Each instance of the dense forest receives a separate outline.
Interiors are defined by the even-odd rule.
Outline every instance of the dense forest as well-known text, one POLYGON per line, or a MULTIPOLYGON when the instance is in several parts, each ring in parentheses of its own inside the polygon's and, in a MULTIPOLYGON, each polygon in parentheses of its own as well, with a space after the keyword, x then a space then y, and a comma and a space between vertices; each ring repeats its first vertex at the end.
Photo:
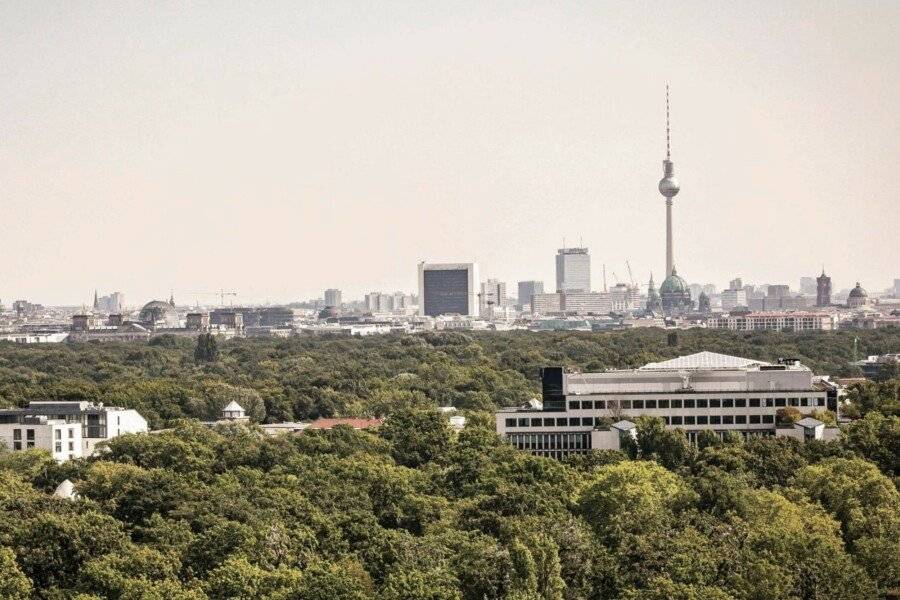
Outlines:
POLYGON ((137 408, 165 432, 115 437, 98 457, 58 464, 42 451, 0 452, 0 598, 163 600, 215 599, 382 600, 771 599, 891 599, 900 595, 900 379, 856 385, 850 394, 855 419, 836 441, 801 443, 792 439, 700 436, 697 448, 657 419, 638 418, 638 440, 624 451, 599 451, 560 461, 520 453, 495 436, 490 409, 521 402, 538 393, 537 370, 548 363, 589 370, 637 365, 705 349, 761 359, 797 356, 819 373, 851 375, 855 336, 859 355, 897 351, 900 331, 811 334, 682 331, 674 340, 660 330, 599 334, 435 334, 352 339, 243 340, 220 343, 160 337, 150 345, 0 346, 0 397, 7 405, 48 398, 95 400, 137 408), (345 428, 271 437, 252 424, 203 425, 189 417, 210 418, 232 398, 250 408, 256 420, 290 420, 325 415, 389 415, 377 432, 345 428), (469 417, 466 428, 456 433, 435 406, 455 404, 469 417), (65 501, 50 494, 64 478, 74 482, 79 498, 65 501))
POLYGON ((99 344, 28 346, 0 343, 0 404, 23 405, 33 399, 85 399, 138 409, 156 429, 173 419, 185 417, 213 419, 228 401, 237 400, 259 422, 295 421, 323 416, 373 416, 386 414, 399 403, 422 402, 477 411, 520 404, 539 394, 539 368, 556 364, 584 371, 636 367, 651 362, 705 350, 770 361, 783 357, 798 357, 818 374, 857 376, 861 373, 849 363, 856 357, 897 351, 900 346, 900 329, 824 333, 732 332, 695 329, 670 333, 657 328, 605 333, 534 333, 528 332, 444 333, 357 338, 308 336, 283 340, 260 339, 232 340, 210 349, 189 338, 158 337, 149 344, 99 344))

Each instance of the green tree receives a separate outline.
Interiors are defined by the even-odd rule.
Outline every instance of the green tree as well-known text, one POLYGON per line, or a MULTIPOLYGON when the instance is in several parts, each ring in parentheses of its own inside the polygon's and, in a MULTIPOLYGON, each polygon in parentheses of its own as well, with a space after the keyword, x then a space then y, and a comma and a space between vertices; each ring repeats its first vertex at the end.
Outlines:
POLYGON ((0 547, 0 598, 12 600, 26 600, 31 597, 32 591, 32 583, 19 568, 16 562, 14 553, 8 548, 0 547))
POLYGON ((212 334, 202 334, 197 337, 197 342, 193 357, 198 361, 203 362, 214 362, 218 359, 219 353, 217 338, 212 334))
POLYGON ((417 467, 443 456, 449 450, 452 433, 447 419, 437 410, 409 409, 402 409, 390 415, 380 430, 381 435, 392 443, 394 459, 400 464, 411 467, 417 467))

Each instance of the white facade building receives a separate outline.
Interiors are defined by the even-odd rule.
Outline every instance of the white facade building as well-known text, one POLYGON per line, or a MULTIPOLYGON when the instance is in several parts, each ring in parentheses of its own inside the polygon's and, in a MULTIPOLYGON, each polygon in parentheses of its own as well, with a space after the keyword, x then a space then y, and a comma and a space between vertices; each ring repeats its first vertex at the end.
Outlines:
POLYGON ((836 387, 823 384, 808 368, 793 360, 784 360, 777 364, 707 352, 703 352, 666 361, 648 364, 638 369, 579 374, 565 374, 561 368, 545 368, 542 373, 543 402, 536 406, 500 409, 495 415, 497 433, 521 449, 556 458, 610 446, 605 436, 611 425, 643 415, 659 416, 669 428, 682 428, 692 441, 702 429, 710 429, 721 435, 732 430, 746 436, 773 436, 779 430, 778 409, 796 407, 801 413, 838 408, 836 387))
POLYGON ((560 248, 556 257, 556 292, 563 292, 575 291, 582 292, 591 292, 590 265, 590 256, 587 248, 560 248))
POLYGON ((793 331, 832 330, 836 328, 835 316, 827 313, 803 312, 761 312, 726 314, 715 316, 707 320, 707 326, 711 328, 728 329, 742 331, 750 331, 769 330, 780 331, 789 330, 793 331))
POLYGON ((11 450, 24 450, 32 448, 42 448, 51 452, 58 461, 91 456, 99 443, 125 433, 147 432, 148 428, 146 420, 135 410, 118 407, 109 407, 84 401, 78 402, 34 401, 26 408, 0 409, 0 440, 11 450))

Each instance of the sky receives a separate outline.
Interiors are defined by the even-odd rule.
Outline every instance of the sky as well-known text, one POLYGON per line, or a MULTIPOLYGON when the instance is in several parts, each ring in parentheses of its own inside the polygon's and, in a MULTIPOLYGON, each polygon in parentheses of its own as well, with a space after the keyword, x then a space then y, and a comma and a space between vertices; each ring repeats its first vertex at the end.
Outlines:
POLYGON ((370 291, 415 291, 417 262, 478 262, 482 276, 508 281, 540 279, 553 288, 555 252, 563 243, 591 248, 594 289, 601 289, 601 265, 606 264, 608 283, 628 280, 626 259, 640 283, 665 271, 665 208, 656 188, 665 154, 665 84, 671 85, 673 161, 682 187, 674 206, 675 265, 688 282, 724 286, 737 275, 746 282, 791 284, 826 269, 838 290, 859 281, 870 291, 885 289, 900 277, 900 2, 359 2, 330 0, 323 2, 7 2, 0 4, 0 299, 76 305, 119 289, 131 305, 174 294, 179 302, 217 303, 214 290, 234 290, 237 302, 284 302, 321 296, 324 288, 341 288, 347 301, 370 291))

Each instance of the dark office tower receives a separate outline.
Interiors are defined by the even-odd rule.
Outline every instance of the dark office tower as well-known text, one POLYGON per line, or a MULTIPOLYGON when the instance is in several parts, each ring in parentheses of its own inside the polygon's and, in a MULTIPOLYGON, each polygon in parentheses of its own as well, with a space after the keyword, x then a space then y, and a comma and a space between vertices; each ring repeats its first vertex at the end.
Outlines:
POLYGON ((541 281, 523 281, 518 283, 518 292, 517 301, 520 309, 525 305, 532 305, 532 297, 537 294, 544 294, 544 283, 541 281))
POLYGON ((831 278, 826 275, 823 268, 822 274, 816 279, 817 289, 817 296, 816 307, 825 307, 831 305, 831 278))
POLYGON ((437 317, 435 316, 454 314, 473 316, 479 316, 476 286, 479 284, 477 263, 429 263, 421 262, 418 269, 419 289, 419 315, 437 317))

